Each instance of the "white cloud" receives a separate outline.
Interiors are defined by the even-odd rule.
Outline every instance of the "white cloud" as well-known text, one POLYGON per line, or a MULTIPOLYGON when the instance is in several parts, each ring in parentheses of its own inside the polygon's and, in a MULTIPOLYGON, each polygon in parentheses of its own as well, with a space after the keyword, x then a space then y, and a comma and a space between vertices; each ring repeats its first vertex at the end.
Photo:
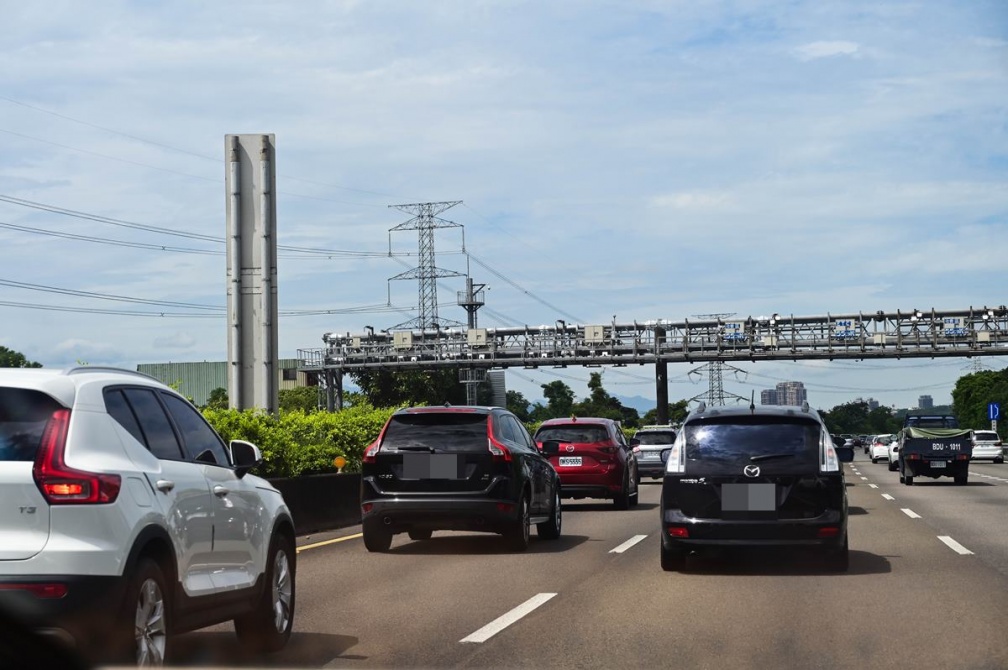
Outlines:
POLYGON ((795 54, 799 60, 807 61, 838 56, 856 56, 862 47, 857 43, 848 41, 816 41, 799 46, 794 49, 795 54))
POLYGON ((684 192, 652 197, 652 204, 658 207, 668 207, 676 209, 705 210, 725 208, 733 203, 733 198, 731 194, 714 192, 684 192))
POLYGON ((153 341, 154 346, 160 349, 181 350, 186 350, 194 348, 197 343, 197 339, 189 333, 178 331, 171 334, 155 338, 153 341))

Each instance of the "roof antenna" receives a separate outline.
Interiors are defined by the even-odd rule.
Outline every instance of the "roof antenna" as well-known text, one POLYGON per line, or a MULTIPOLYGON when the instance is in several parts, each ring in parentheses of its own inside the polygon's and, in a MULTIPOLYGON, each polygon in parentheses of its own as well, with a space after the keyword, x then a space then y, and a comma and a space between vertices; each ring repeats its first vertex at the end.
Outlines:
POLYGON ((754 400, 755 390, 754 388, 751 393, 751 399, 750 410, 754 415, 756 409, 754 400))

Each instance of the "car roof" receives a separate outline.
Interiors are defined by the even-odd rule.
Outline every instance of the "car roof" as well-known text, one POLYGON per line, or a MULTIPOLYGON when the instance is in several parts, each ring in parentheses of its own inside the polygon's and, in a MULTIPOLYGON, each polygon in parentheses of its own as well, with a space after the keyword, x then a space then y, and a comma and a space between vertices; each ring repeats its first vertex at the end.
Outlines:
POLYGON ((145 385, 168 389, 169 387, 153 377, 128 369, 100 366, 79 366, 63 369, 51 368, 0 368, 0 386, 30 389, 45 393, 57 400, 65 407, 72 407, 79 388, 86 384, 97 382, 102 383, 121 383, 127 378, 145 385))
POLYGON ((455 413, 478 414, 486 415, 496 411, 503 411, 503 408, 488 406, 473 406, 465 405, 459 406, 445 405, 409 407, 397 410, 394 415, 413 414, 440 414, 455 413))
POLYGON ((739 406, 734 407, 720 406, 709 408, 702 404, 687 417, 686 422, 711 417, 775 416, 780 417, 807 417, 814 421, 821 422, 821 418, 817 411, 807 405, 799 406, 777 405, 739 406))
POLYGON ((558 418, 548 419, 542 422, 541 426, 570 425, 578 424, 599 425, 615 424, 616 420, 607 418, 595 417, 571 417, 567 418, 558 418))

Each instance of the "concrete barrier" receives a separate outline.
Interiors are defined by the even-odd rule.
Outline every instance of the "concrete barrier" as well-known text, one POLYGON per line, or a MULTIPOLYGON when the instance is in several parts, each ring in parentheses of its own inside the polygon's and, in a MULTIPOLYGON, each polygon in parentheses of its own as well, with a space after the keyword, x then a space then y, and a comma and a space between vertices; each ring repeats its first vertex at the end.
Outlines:
POLYGON ((294 520, 297 534, 305 534, 335 529, 360 523, 360 474, 321 474, 289 478, 279 478, 269 480, 282 494, 294 520))

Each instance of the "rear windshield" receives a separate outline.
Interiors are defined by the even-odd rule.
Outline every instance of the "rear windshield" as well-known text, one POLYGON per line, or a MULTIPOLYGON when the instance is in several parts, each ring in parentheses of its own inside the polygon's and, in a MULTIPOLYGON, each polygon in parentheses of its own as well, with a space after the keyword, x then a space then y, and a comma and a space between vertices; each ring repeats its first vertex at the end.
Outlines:
POLYGON ((976 441, 999 441, 1000 439, 997 433, 992 431, 975 431, 974 435, 976 441))
POLYGON ((813 421, 791 420, 779 417, 749 416, 695 421, 685 426, 686 452, 687 461, 720 465, 747 465, 752 463, 781 464, 789 467, 798 464, 818 464, 821 427, 813 421))
POLYGON ((535 440, 539 442, 550 441, 557 441, 567 443, 595 443, 609 440, 609 436, 605 426, 597 425, 565 425, 542 427, 536 434, 535 440))
POLYGON ((53 413, 62 407, 53 398, 39 391, 14 388, 0 388, 0 461, 34 461, 46 424, 53 413))
POLYGON ((397 415, 393 416, 386 430, 381 446, 381 450, 427 450, 460 452, 479 451, 488 451, 487 415, 468 413, 423 413, 397 415))
POLYGON ((676 438, 676 433, 672 431, 649 431, 645 432, 638 432, 634 437, 639 441, 641 445, 657 445, 672 444, 676 438))

